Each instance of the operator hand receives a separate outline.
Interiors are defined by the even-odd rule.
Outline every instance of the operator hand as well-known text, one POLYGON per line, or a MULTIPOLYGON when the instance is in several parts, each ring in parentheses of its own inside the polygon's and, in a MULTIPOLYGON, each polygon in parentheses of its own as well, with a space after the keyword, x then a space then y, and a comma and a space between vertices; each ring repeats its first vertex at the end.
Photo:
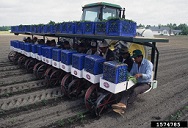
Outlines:
POLYGON ((137 78, 142 77, 142 74, 137 74, 134 76, 137 80, 137 78))

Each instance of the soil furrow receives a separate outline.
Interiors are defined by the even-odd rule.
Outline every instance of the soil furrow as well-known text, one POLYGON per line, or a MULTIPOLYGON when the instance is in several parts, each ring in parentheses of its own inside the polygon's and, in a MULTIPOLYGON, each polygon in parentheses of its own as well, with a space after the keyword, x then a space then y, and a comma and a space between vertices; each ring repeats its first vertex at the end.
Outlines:
POLYGON ((0 119, 0 125, 2 126, 9 127, 13 126, 21 128, 22 127, 38 127, 48 125, 54 122, 55 121, 62 119, 65 119, 74 116, 79 113, 84 111, 83 102, 84 101, 80 99, 76 101, 67 101, 60 104, 56 106, 51 107, 47 107, 47 108, 29 113, 23 114, 17 117, 13 117, 10 119, 0 119))
POLYGON ((13 76, 12 76, 0 79, 0 87, 3 86, 8 86, 8 85, 20 83, 27 82, 31 81, 36 80, 36 79, 33 74, 22 74, 24 75, 15 76, 17 77, 13 76))
POLYGON ((184 55, 180 54, 172 54, 172 53, 168 55, 162 56, 159 57, 159 62, 163 62, 172 61, 173 59, 182 58, 186 58, 188 56, 188 52, 186 52, 184 53, 182 54, 184 55))
POLYGON ((13 76, 22 75, 28 73, 26 71, 18 69, 19 70, 15 70, 5 71, 0 73, 0 78, 3 78, 13 76))
POLYGON ((161 62, 159 60, 159 68, 162 67, 169 67, 169 65, 174 65, 175 68, 176 65, 180 65, 181 62, 181 65, 185 65, 188 61, 188 60, 187 56, 186 58, 180 58, 176 59, 178 58, 171 59, 171 61, 165 61, 165 60, 161 62))
POLYGON ((158 50, 159 50, 160 56, 165 56, 177 54, 187 53, 187 48, 186 48, 179 50, 179 48, 175 49, 166 49, 166 47, 163 51, 160 47, 158 50))
POLYGON ((15 64, 8 62, 6 63, 0 63, 0 67, 13 66, 15 64))
POLYGON ((3 110, 7 110, 12 109, 18 107, 25 106, 31 104, 35 104, 33 103, 39 102, 43 100, 45 100, 61 97, 62 95, 61 89, 58 87, 56 88, 43 90, 30 93, 20 95, 7 98, 2 98, 0 101, 0 109, 3 110))
POLYGON ((17 93, 21 92, 25 93, 26 90, 30 90, 30 91, 34 89, 43 87, 45 86, 44 81, 45 80, 37 80, 39 81, 34 81, 25 83, 17 84, 9 85, 11 86, 0 87, 0 97, 6 96, 7 97, 14 95, 15 94, 19 94, 17 93))
POLYGON ((174 80, 174 78, 180 78, 186 76, 188 73, 187 66, 185 65, 178 65, 177 67, 173 68, 162 68, 165 70, 160 69, 158 75, 157 74, 157 79, 159 83, 158 84, 159 86, 164 84, 166 83, 174 80), (173 70, 176 69, 176 71, 173 70))
POLYGON ((0 67, 0 72, 8 71, 12 70, 16 70, 20 68, 16 65, 12 65, 14 66, 10 66, 0 67))

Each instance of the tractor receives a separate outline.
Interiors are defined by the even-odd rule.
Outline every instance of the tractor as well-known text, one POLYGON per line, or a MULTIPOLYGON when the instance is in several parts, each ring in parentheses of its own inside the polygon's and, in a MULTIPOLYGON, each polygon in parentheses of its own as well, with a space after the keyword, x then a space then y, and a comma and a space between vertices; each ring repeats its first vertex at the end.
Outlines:
MULTIPOLYGON (((81 19, 83 21, 103 21, 107 20, 111 18, 120 18, 125 19, 125 8, 123 8, 120 6, 116 4, 107 3, 103 2, 100 2, 96 3, 86 4, 86 5, 82 7, 82 11, 83 11, 81 19)), ((129 52, 131 53, 136 49, 137 49, 141 50, 145 58, 151 59, 151 48, 148 47, 143 45, 135 44, 132 43, 115 40, 107 40, 110 45, 112 50, 116 49, 117 46, 120 45, 120 48, 122 44, 123 45, 127 46, 129 48, 129 52), (115 45, 116 47, 114 47, 115 45)), ((143 37, 153 37, 153 34, 151 30, 150 29, 140 28, 139 28, 135 31, 137 31, 137 35, 143 37)))

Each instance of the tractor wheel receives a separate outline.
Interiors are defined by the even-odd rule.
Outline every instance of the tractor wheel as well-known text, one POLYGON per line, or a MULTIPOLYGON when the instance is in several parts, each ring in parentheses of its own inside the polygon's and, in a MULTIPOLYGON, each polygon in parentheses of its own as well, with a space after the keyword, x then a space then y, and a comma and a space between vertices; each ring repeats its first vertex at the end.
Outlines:
POLYGON ((72 81, 73 77, 69 72, 68 74, 66 74, 63 78, 61 82, 61 89, 64 95, 67 96, 68 90, 68 86, 71 81, 72 81))
POLYGON ((90 86, 87 90, 85 94, 85 99, 84 97, 85 103, 85 105, 88 110, 92 111, 94 105, 98 97, 99 84, 98 86, 98 84, 94 84, 90 86))
POLYGON ((9 62, 10 60, 12 63, 15 56, 17 53, 15 51, 11 51, 8 55, 9 62))

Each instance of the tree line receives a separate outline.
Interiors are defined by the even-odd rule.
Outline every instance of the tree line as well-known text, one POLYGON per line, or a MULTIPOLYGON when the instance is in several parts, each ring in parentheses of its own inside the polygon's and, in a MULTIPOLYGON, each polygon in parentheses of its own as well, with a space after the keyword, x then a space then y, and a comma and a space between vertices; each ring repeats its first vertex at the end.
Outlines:
MULTIPOLYGON (((153 26, 156 27, 160 27, 158 28, 163 27, 168 27, 173 30, 181 30, 181 35, 188 35, 188 25, 184 23, 185 24, 178 24, 180 25, 169 23, 171 24, 163 25, 159 24, 158 26, 153 26)), ((146 25, 146 26, 141 24, 137 26, 140 27, 149 28, 152 26, 150 25, 146 25)))
POLYGON ((0 26, 0 31, 7 31, 11 29, 11 27, 9 26, 0 26))

